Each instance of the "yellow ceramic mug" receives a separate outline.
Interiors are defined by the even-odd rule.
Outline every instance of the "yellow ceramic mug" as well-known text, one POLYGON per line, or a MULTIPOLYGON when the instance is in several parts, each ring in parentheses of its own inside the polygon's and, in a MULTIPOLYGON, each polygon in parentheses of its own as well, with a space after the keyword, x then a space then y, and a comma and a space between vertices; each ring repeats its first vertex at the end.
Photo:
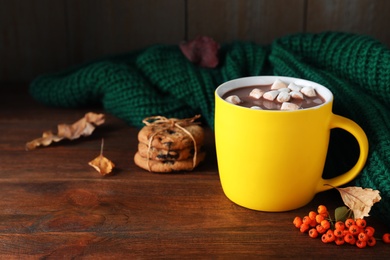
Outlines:
POLYGON ((368 140, 362 128, 351 120, 332 113, 333 95, 328 89, 317 83, 297 78, 270 76, 255 76, 228 81, 218 87, 215 92, 215 137, 219 174, 224 193, 230 200, 241 206, 256 210, 275 212, 295 209, 303 206, 310 202, 316 193, 345 184, 354 179, 362 169, 366 161, 368 153, 368 140), (272 84, 277 78, 288 84, 292 82, 302 86, 311 85, 325 99, 325 103, 315 107, 291 111, 257 110, 232 104, 221 98, 227 91, 237 88, 247 86, 272 84), (331 179, 322 179, 329 141, 331 128, 341 128, 352 134, 356 139, 360 148, 360 155, 355 165, 348 172, 331 179))

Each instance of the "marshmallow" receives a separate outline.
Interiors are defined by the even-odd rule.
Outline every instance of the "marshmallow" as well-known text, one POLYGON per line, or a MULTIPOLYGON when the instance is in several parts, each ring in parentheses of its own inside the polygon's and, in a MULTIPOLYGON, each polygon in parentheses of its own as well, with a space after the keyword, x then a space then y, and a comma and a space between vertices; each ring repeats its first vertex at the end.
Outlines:
POLYGON ((299 108, 299 106, 293 103, 289 102, 284 102, 281 107, 281 110, 298 110, 299 108))
POLYGON ((288 88, 292 91, 299 91, 297 92, 301 91, 302 87, 297 85, 294 83, 290 83, 288 86, 288 88))
POLYGON ((259 99, 263 96, 264 93, 265 92, 257 88, 253 89, 250 93, 249 96, 254 97, 254 98, 259 99))
POLYGON ((267 100, 272 101, 279 95, 279 91, 275 90, 270 90, 272 91, 269 91, 265 93, 264 92, 263 98, 267 100))
POLYGON ((316 96, 316 92, 315 89, 311 86, 306 86, 302 88, 301 91, 303 94, 309 97, 314 97, 316 96))
POLYGON ((287 92, 280 92, 278 96, 277 97, 277 101, 281 103, 286 102, 290 100, 290 94, 287 92))
POLYGON ((277 90, 282 88, 286 88, 288 86, 285 83, 278 79, 276 79, 272 85, 271 88, 271 90, 277 90))
POLYGON ((241 103, 242 102, 240 98, 236 95, 232 95, 228 97, 224 100, 226 100, 228 102, 236 105, 241 103))
POLYGON ((266 109, 271 110, 278 110, 279 108, 278 109, 278 105, 277 103, 272 101, 264 100, 263 103, 263 105, 266 109))
POLYGON ((303 94, 300 92, 296 91, 292 91, 291 93, 290 91, 290 96, 295 99, 299 99, 303 100, 304 98, 303 94))
POLYGON ((288 88, 282 88, 277 90, 281 92, 287 92, 288 93, 292 90, 288 88))

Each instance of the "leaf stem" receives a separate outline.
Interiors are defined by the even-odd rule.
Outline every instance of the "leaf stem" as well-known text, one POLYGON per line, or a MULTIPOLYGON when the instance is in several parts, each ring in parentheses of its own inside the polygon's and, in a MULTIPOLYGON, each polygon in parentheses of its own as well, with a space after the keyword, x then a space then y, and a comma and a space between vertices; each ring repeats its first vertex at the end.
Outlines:
POLYGON ((104 143, 104 138, 102 138, 100 152, 101 157, 103 155, 104 143))

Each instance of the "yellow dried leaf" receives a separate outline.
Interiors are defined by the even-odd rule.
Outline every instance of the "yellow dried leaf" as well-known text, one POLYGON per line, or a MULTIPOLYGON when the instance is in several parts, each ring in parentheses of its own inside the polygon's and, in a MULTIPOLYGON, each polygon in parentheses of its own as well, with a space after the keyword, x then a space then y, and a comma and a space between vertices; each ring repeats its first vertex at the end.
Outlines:
POLYGON ((88 163, 91 166, 97 170, 100 174, 105 175, 110 174, 114 167, 115 167, 114 163, 102 155, 100 155, 88 163))
POLYGON ((85 114, 85 116, 74 123, 70 125, 66 124, 59 124, 57 127, 57 134, 55 134, 51 131, 45 131, 42 136, 31 141, 26 143, 26 150, 32 150, 39 146, 47 146, 54 142, 58 142, 66 138, 66 139, 73 140, 78 138, 82 136, 87 136, 91 135, 94 130, 96 126, 103 124, 105 120, 104 114, 98 114, 91 112, 85 114))
POLYGON ((353 211, 355 219, 367 217, 370 210, 373 205, 381 200, 378 190, 374 190, 369 188, 353 187, 347 187, 345 188, 336 188, 340 193, 343 201, 345 205, 353 211))
POLYGON ((100 155, 93 160, 89 162, 89 165, 96 169, 100 174, 105 175, 110 174, 114 167, 115 167, 114 163, 105 157, 103 155, 104 143, 104 139, 102 139, 101 144, 100 151, 100 155))

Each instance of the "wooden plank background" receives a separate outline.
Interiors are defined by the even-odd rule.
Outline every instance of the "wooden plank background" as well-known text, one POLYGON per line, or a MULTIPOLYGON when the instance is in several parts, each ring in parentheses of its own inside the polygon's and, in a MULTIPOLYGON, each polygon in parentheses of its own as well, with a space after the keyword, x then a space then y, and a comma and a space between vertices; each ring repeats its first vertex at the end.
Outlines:
POLYGON ((235 40, 246 40, 268 45, 276 38, 292 33, 303 32, 318 32, 332 30, 351 32, 371 35, 390 47, 390 34, 388 30, 390 23, 390 1, 386 0, 219 0, 49 0, 0 0, 0 82, 30 81, 41 73, 53 72, 106 55, 120 53, 142 48, 158 43, 167 44, 177 44, 183 40, 192 38, 198 35, 208 35, 220 42, 227 42, 235 40))

